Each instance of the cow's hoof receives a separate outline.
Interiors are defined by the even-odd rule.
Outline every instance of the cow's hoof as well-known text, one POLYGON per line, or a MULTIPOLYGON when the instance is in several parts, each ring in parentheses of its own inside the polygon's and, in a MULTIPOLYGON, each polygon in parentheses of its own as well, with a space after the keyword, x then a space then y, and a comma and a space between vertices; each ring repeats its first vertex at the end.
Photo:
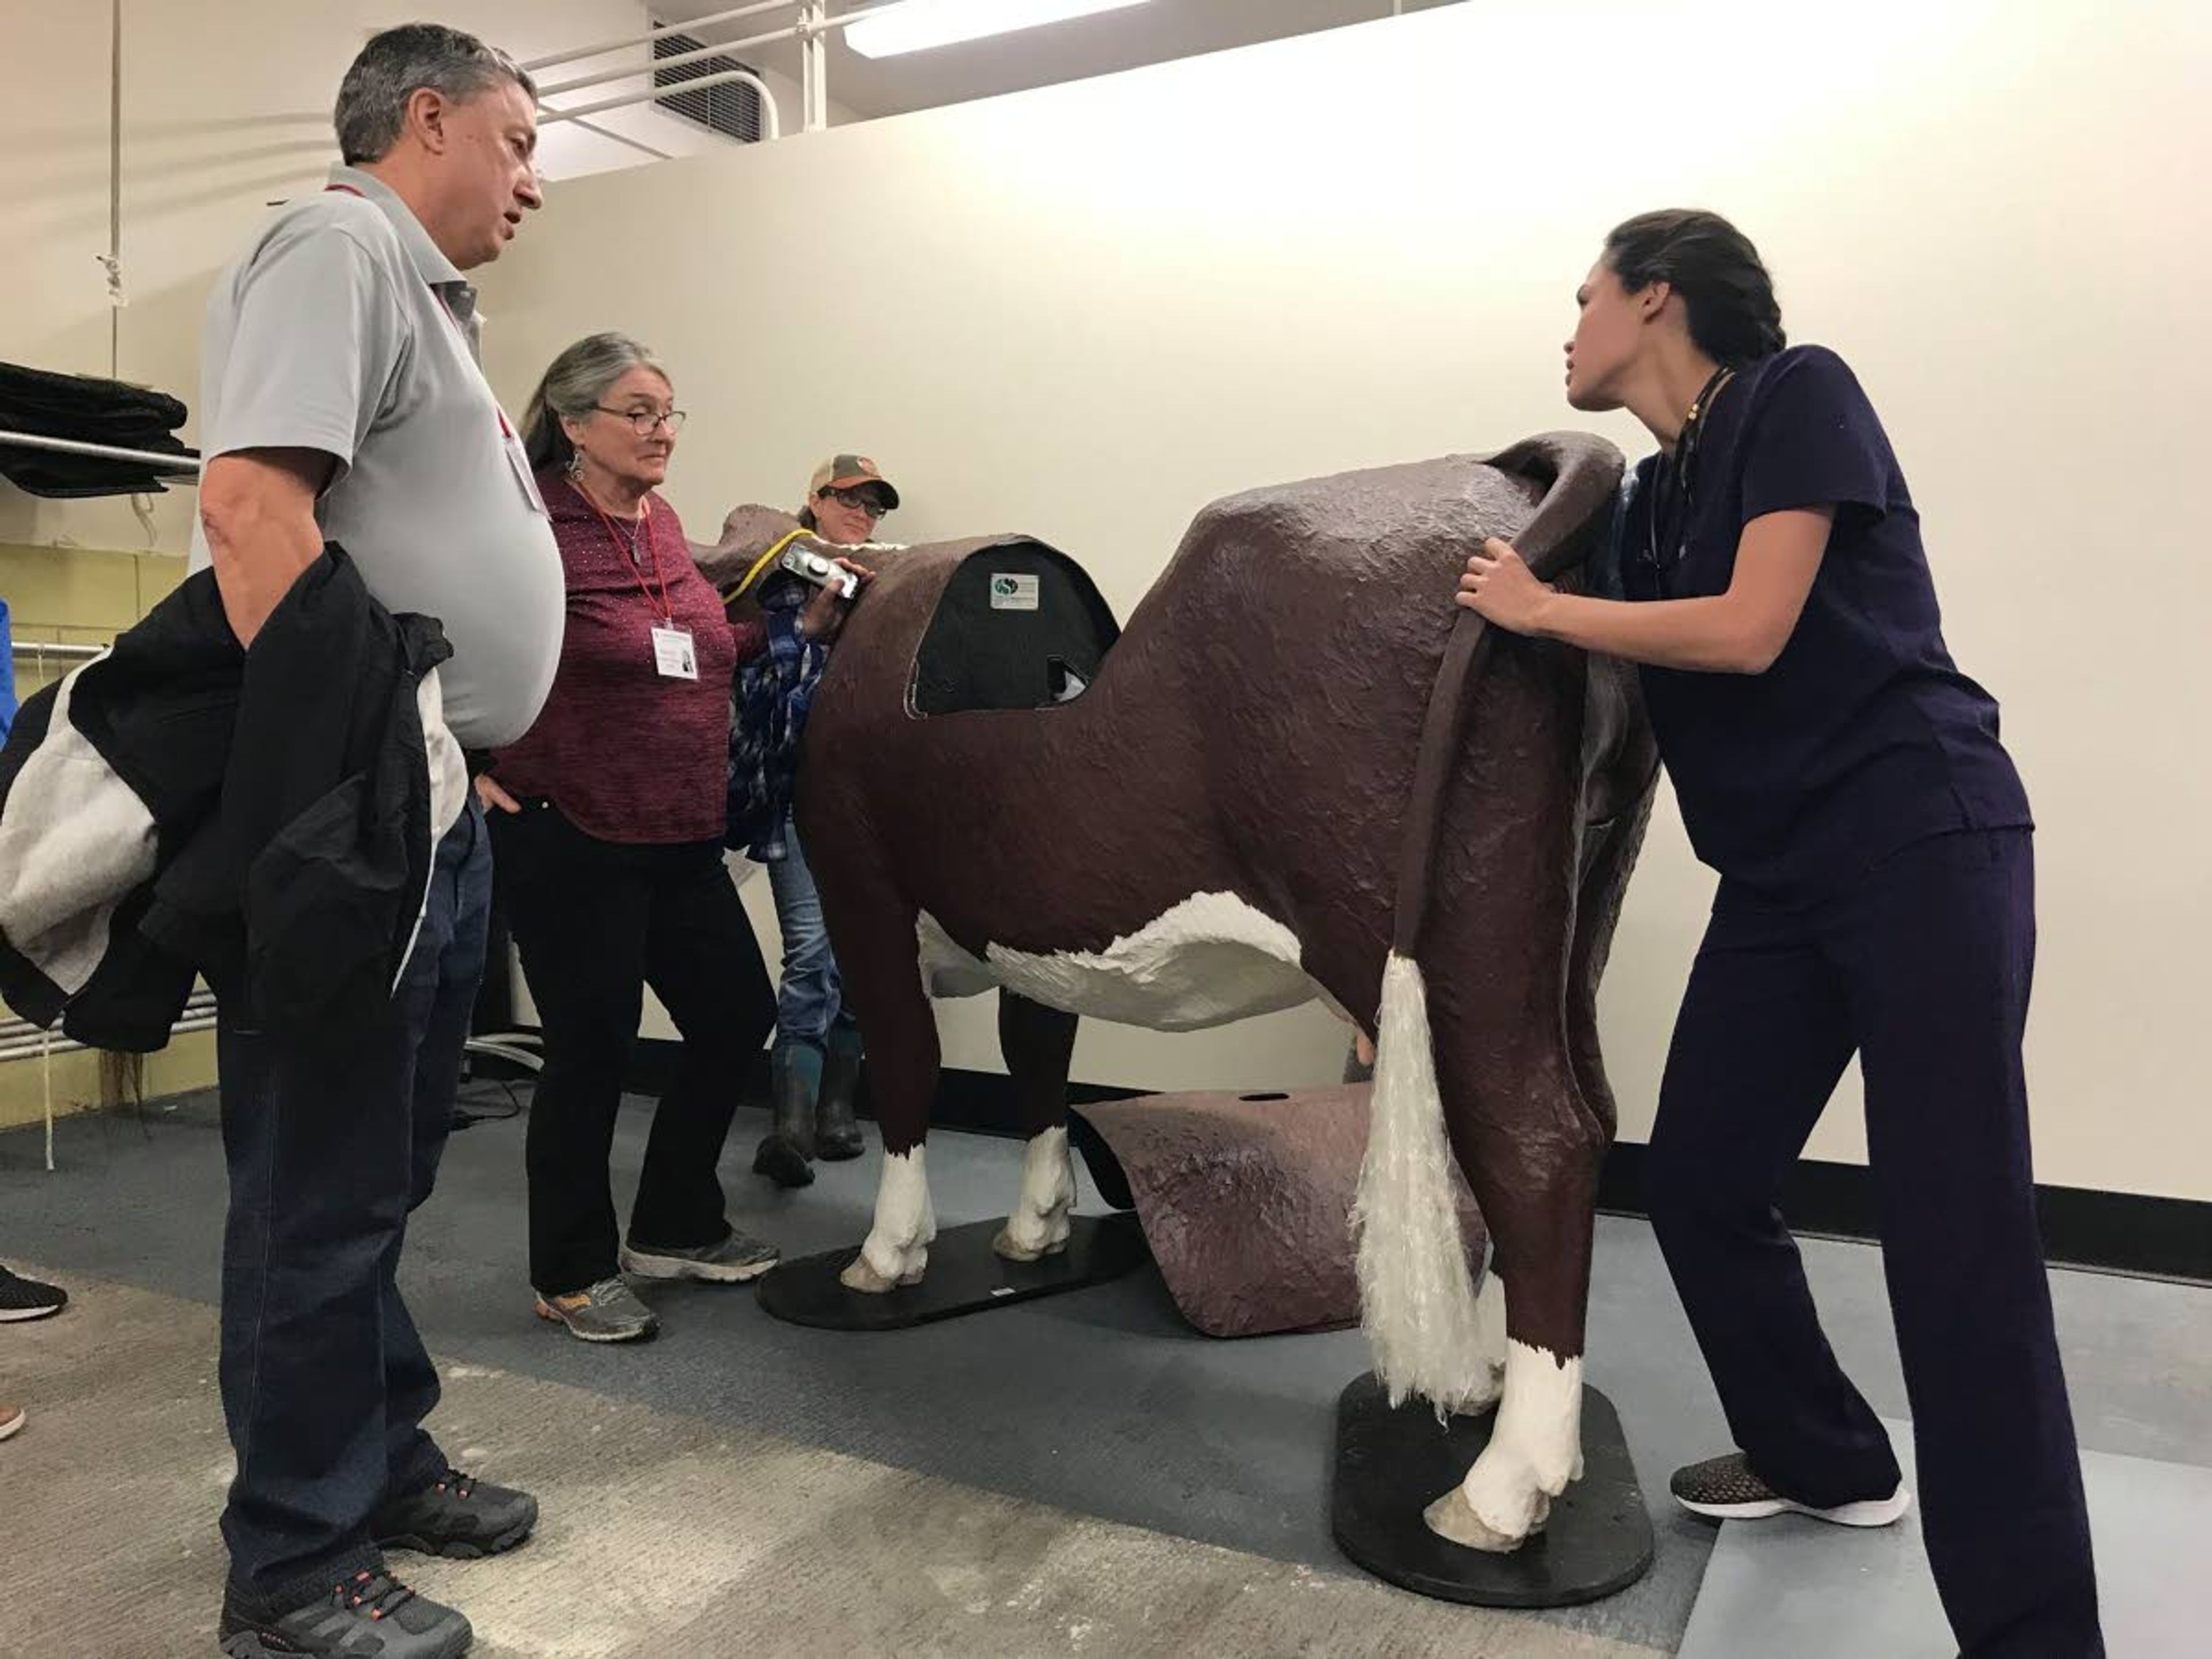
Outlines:
POLYGON ((1018 1243, 1011 1228, 1001 1229, 994 1241, 993 1249, 999 1256, 1010 1261, 1032 1263, 1050 1255, 1063 1253, 1067 1246, 1067 1236, 1064 1231, 1057 1238, 1048 1238, 1041 1245, 1031 1247, 1018 1243))
POLYGON ((896 1277, 884 1274, 872 1265, 864 1251, 840 1273, 840 1282, 845 1288, 862 1294, 875 1295, 887 1294, 892 1289, 920 1284, 926 1272, 926 1255, 914 1266, 896 1277))
POLYGON ((1431 1531, 1448 1540, 1486 1553, 1509 1553, 1519 1549, 1529 1536, 1542 1530, 1548 1516, 1549 1499, 1540 1499, 1534 1519, 1526 1533, 1517 1536, 1495 1528, 1482 1520, 1467 1498, 1462 1487, 1455 1487, 1425 1510, 1425 1520, 1431 1531))
POLYGON ((887 1293, 893 1286, 892 1281, 878 1273, 867 1261, 864 1255, 858 1257, 840 1273, 840 1282, 845 1288, 862 1294, 877 1295, 887 1293))

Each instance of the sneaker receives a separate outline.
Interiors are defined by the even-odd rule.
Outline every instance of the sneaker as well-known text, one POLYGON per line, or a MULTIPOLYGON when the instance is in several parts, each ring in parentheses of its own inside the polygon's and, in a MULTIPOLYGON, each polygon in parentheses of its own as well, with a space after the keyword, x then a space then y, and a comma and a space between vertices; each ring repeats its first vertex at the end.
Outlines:
POLYGON ((711 1245, 687 1248, 648 1246, 629 1243, 622 1248, 619 1259, 622 1270, 644 1278, 664 1280, 687 1279, 718 1283, 738 1283, 757 1279, 780 1261, 780 1249, 734 1230, 724 1239, 711 1245))
POLYGON ((616 1343, 648 1339, 658 1331, 658 1319, 618 1276, 598 1281, 582 1292, 548 1297, 540 1291, 535 1310, 539 1317, 565 1325, 572 1335, 589 1342, 616 1343))
POLYGON ((0 1441, 4 1441, 19 1432, 27 1422, 27 1415, 21 1408, 0 1403, 0 1441))
POLYGON ((477 1559, 506 1552, 525 1540, 538 1519, 538 1503, 528 1493, 480 1481, 459 1469, 449 1469, 434 1482, 409 1495, 388 1500, 370 1520, 371 1536, 379 1547, 458 1559, 477 1559))
POLYGON ((297 1656, 327 1656, 346 1659, 458 1659, 472 1643, 472 1627, 460 1613, 418 1595, 381 1571, 363 1570, 337 1583, 325 1595, 276 1617, 252 1607, 234 1591, 227 1592, 219 1629, 220 1650, 230 1659, 297 1659, 297 1656))
POLYGON ((1792 1512, 1850 1527, 1875 1528, 1890 1525, 1903 1516, 1911 1506, 1911 1493, 1901 1482, 1889 1496, 1824 1508, 1802 1504, 1777 1493, 1751 1470, 1744 1453, 1736 1452, 1680 1468, 1670 1479, 1670 1489, 1676 1500, 1692 1513, 1716 1520, 1753 1520, 1792 1512))
POLYGON ((3 1267, 0 1267, 0 1322, 26 1322, 52 1316, 63 1310, 68 1303, 68 1293, 60 1288, 18 1276, 3 1267))

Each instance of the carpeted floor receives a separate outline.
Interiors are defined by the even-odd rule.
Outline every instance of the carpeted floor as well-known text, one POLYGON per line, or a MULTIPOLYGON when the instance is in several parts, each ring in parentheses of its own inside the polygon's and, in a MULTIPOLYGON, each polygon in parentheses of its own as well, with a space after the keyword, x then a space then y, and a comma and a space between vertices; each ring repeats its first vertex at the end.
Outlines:
MULTIPOLYGON (((1667 1469, 1727 1440, 1647 1228, 1601 1218, 1589 1374, 1620 1406, 1659 1532, 1658 1565, 1638 1586, 1603 1603, 1539 1615, 1492 1614, 1428 1602, 1370 1582, 1334 1553, 1326 1513, 1334 1395, 1366 1362, 1356 1334, 1215 1343, 1183 1326, 1154 1274, 915 1331, 865 1336, 806 1330, 768 1320, 744 1290, 652 1290, 665 1333, 639 1349, 588 1348, 533 1319, 523 1265, 521 1122, 485 1123, 455 1137, 437 1194, 418 1218, 404 1273, 411 1304, 451 1382, 434 1426, 454 1456, 540 1493, 542 1535, 505 1562, 423 1565, 415 1578, 471 1613, 483 1653, 537 1655, 1241 1653, 1588 1655, 1673 1653, 1683 1637, 1714 1535, 1662 1501, 1667 1469)), ((211 1106, 199 1100, 167 1111, 64 1121, 57 1175, 40 1171, 36 1132, 0 1136, 0 1259, 69 1285, 76 1304, 61 1319, 0 1329, 0 1394, 32 1411, 30 1427, 0 1452, 0 1653, 209 1653, 222 1568, 214 1523, 230 1466, 214 1389, 214 1299, 224 1182, 211 1106)), ((2202 1462, 2212 1440, 2212 1329, 2201 1290, 2063 1273, 2053 1277, 2085 1445, 2134 1456, 2202 1462)), ((798 1254, 856 1242, 872 1200, 876 1159, 831 1169, 806 1193, 776 1195, 744 1171, 760 1120, 742 1115, 725 1169, 736 1220, 798 1254)), ((1879 1410, 1903 1411, 1875 1252, 1810 1241, 1806 1254, 1836 1347, 1879 1410)), ((1019 1176, 1018 1145, 948 1134, 931 1143, 937 1211, 944 1224, 1003 1214, 1019 1176)), ((626 1110, 615 1156, 618 1194, 634 1181, 647 1116, 626 1110)))

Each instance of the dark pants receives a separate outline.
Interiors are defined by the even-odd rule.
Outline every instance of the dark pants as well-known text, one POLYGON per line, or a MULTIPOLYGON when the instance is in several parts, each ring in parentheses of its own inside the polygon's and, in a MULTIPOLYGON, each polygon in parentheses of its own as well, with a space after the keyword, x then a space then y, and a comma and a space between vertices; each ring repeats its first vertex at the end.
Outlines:
POLYGON ((775 1023, 775 1000, 753 931, 714 842, 644 847, 602 842, 575 829, 550 805, 532 801, 520 815, 496 820, 504 898, 543 1029, 547 1061, 533 1097, 527 1139, 532 1284, 542 1296, 571 1294, 617 1273, 617 1230, 608 1169, 617 1115, 641 1013, 643 986, 650 983, 684 1037, 677 1076, 657 1108, 630 1220, 629 1242, 640 1247, 686 1248, 717 1243, 730 1232, 716 1169, 744 1080, 775 1023))
POLYGON ((421 1425, 440 1398, 438 1376, 395 1283, 409 1214, 429 1196, 449 1127, 471 1006, 483 967, 492 854, 473 802, 437 849, 427 912, 386 1025, 367 1037, 313 1053, 295 1051, 223 1017, 218 1039, 222 1119, 231 1191, 223 1255, 220 1384, 237 1471, 222 1523, 234 1585, 252 1597, 285 1607, 327 1590, 333 1581, 380 1561, 366 1525, 387 1493, 411 1491, 443 1474, 446 1460, 421 1425))
POLYGON ((1887 1280, 1914 1428, 1923 1531, 1937 1588, 1965 1655, 2068 1659, 2103 1653, 2081 1478, 2036 1222, 2021 1048, 2034 951, 2032 839, 2020 830, 1946 836, 1909 847, 1825 907, 1787 913, 1757 909, 1724 890, 1695 965, 1674 1035, 1649 1155, 1649 1212, 1739 1447, 1759 1475, 1784 1496, 1822 1507, 1890 1493, 1900 1474, 1882 1427, 1835 1360, 1820 1329, 1796 1249, 1776 1206, 1782 1184, 1854 1051, 1859 1054, 1887 1280))

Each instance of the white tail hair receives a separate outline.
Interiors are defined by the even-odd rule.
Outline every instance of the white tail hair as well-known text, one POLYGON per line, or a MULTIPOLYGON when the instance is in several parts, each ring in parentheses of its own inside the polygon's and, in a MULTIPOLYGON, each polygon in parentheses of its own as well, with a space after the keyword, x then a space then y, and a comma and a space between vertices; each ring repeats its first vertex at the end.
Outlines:
POLYGON ((1475 1288, 1459 1218, 1454 1155, 1445 1130, 1421 971, 1413 958, 1393 952, 1383 975, 1370 1130, 1352 1216, 1358 1236, 1358 1267, 1363 1322, 1376 1367, 1394 1406, 1418 1393, 1446 1413, 1490 1390, 1481 1360, 1475 1288))

